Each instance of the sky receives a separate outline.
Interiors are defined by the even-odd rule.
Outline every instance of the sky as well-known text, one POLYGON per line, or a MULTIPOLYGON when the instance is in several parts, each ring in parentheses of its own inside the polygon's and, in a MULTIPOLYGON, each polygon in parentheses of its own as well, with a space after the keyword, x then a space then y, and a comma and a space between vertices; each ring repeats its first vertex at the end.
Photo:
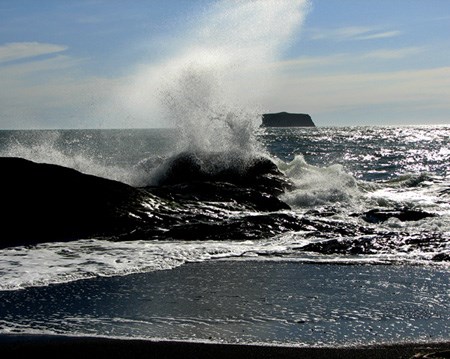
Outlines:
POLYGON ((181 116, 193 108, 208 107, 217 112, 246 107, 263 112, 308 112, 319 126, 450 124, 450 0, 269 0, 254 1, 162 0, 133 1, 119 0, 0 0, 0 129, 69 128, 138 128, 171 126, 170 116, 181 116), (178 106, 177 111, 167 109, 178 106))

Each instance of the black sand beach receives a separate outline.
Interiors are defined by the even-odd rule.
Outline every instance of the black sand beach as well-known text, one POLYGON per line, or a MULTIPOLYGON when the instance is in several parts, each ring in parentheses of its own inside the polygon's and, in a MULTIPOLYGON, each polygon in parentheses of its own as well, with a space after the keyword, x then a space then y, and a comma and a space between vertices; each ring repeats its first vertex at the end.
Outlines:
POLYGON ((450 342, 442 343, 414 343, 391 345, 340 347, 336 348, 328 347, 300 347, 253 345, 220 344, 166 341, 131 340, 87 337, 78 337, 31 335, 18 336, 12 335, 2 335, 0 339, 0 349, 3 357, 34 356, 45 355, 46 358, 74 356, 80 357, 105 358, 181 358, 185 359, 194 358, 256 358, 260 359, 279 358, 385 358, 450 358, 450 342))

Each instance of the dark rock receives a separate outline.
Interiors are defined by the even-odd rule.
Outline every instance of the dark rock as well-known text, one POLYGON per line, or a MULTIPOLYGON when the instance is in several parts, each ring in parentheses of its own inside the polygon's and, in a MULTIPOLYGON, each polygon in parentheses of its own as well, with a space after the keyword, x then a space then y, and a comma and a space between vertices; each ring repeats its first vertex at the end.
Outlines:
POLYGON ((262 126, 269 127, 316 127, 312 120, 310 114, 293 113, 281 112, 277 113, 266 114, 262 115, 262 126))
POLYGON ((158 186, 171 185, 186 183, 213 182, 224 182, 233 184, 242 187, 257 189, 273 195, 278 195, 284 192, 284 190, 292 185, 271 160, 263 156, 244 158, 240 155, 233 156, 233 153, 221 153, 183 152, 167 160, 160 168, 161 174, 158 182, 158 186))
POLYGON ((372 223, 379 223, 387 221, 390 218, 396 218, 402 221, 417 221, 426 218, 430 217, 434 217, 436 215, 419 210, 413 210, 406 208, 401 209, 389 210, 374 209, 367 212, 363 214, 362 218, 367 222, 372 223))
POLYGON ((276 197, 288 183, 270 160, 259 158, 250 161, 244 169, 232 168, 210 172, 195 164, 196 158, 182 154, 171 162, 173 166, 167 175, 165 184, 157 187, 135 188, 119 182, 84 174, 72 169, 48 164, 40 164, 18 158, 0 158, 0 183, 2 203, 0 214, 0 247, 37 244, 42 242, 65 241, 94 237, 112 240, 188 239, 237 239, 258 237, 263 238, 299 227, 296 216, 277 214, 265 215, 261 213, 240 216, 236 213, 276 211, 290 208, 276 197))
POLYGON ((264 238, 278 234, 286 231, 299 230, 303 228, 295 215, 283 213, 272 213, 268 215, 265 214, 246 216, 234 218, 228 218, 220 221, 187 223, 174 226, 167 232, 167 237, 171 239, 194 240, 252 240, 264 238))
POLYGON ((147 187, 146 190, 166 200, 173 200, 179 203, 190 201, 195 202, 213 203, 216 207, 229 210, 246 210, 269 211, 274 211, 290 209, 288 205, 275 196, 257 189, 237 186, 233 184, 225 182, 192 182, 156 187, 147 187))
POLYGON ((146 190, 162 198, 181 202, 185 201, 204 202, 214 202, 217 207, 232 209, 227 207, 231 202, 233 209, 265 211, 275 211, 291 208, 286 204, 276 197, 284 193, 285 189, 292 187, 291 183, 270 159, 261 156, 245 158, 228 153, 203 153, 183 152, 167 160, 160 168, 161 173, 157 186, 147 187, 146 190))
POLYGON ((433 261, 450 261, 450 253, 439 253, 435 255, 432 258, 433 261))
POLYGON ((369 238, 361 238, 357 240, 341 239, 332 239, 327 241, 308 244, 301 249, 305 251, 315 252, 328 255, 333 254, 347 254, 351 255, 364 254, 372 254, 374 253, 372 240, 369 238))
MULTIPOLYGON (((351 238, 336 238, 308 244, 302 247, 301 250, 320 253, 328 255, 335 254, 339 254, 356 255, 361 254, 368 255, 382 253, 407 253, 415 251, 424 252, 435 252, 444 248, 448 242, 448 238, 439 233, 425 232, 410 234, 406 232, 399 233, 393 232, 376 231, 368 235, 355 228, 355 230, 351 238)), ((450 257, 446 252, 437 254, 432 259, 436 261, 448 261, 450 257)))
POLYGON ((128 232, 136 228, 137 220, 129 213, 139 213, 141 202, 146 195, 139 190, 122 183, 84 174, 72 169, 48 164, 40 164, 18 158, 0 158, 1 177, 0 175, 1 204, 0 217, 1 224, 0 247, 39 243, 45 241, 60 241, 128 232))

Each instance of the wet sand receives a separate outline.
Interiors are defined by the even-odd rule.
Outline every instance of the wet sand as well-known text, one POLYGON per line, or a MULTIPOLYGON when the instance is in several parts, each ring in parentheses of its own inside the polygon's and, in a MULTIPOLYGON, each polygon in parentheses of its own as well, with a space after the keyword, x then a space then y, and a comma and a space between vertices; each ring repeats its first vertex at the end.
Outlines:
POLYGON ((130 340, 88 337, 45 336, 41 335, 1 335, 0 340, 0 350, 3 357, 34 356, 45 355, 46 358, 56 357, 60 358, 70 356, 100 358, 169 358, 174 359, 181 358, 185 359, 194 358, 256 358, 260 359, 273 358, 375 358, 450 358, 450 342, 444 343, 414 343, 391 345, 340 347, 298 347, 254 345, 221 344, 165 341, 130 340))

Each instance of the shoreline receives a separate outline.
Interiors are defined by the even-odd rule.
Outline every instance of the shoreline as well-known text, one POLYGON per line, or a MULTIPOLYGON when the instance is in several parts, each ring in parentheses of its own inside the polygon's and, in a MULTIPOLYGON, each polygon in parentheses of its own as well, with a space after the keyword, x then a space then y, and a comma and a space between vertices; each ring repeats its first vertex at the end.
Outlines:
POLYGON ((35 334, 0 334, 0 349, 3 355, 45 355, 49 357, 66 355, 74 351, 78 356, 83 355, 94 356, 98 358, 121 358, 128 355, 134 358, 217 358, 256 358, 260 359, 271 358, 408 358, 450 358, 450 342, 408 343, 334 347, 296 346, 245 344, 230 344, 180 341, 112 338, 85 336, 45 335, 35 334))
POLYGON ((448 271, 417 267, 308 265, 286 262, 240 262, 219 261, 188 264, 168 271, 160 271, 115 277, 100 277, 61 284, 0 293, 1 332, 8 334, 30 333, 93 336, 97 338, 154 339, 166 342, 188 342, 192 345, 209 345, 209 343, 252 344, 259 346, 289 345, 305 347, 338 347, 381 346, 392 343, 420 343, 450 342, 448 323, 450 308, 446 295, 448 288, 448 271))

